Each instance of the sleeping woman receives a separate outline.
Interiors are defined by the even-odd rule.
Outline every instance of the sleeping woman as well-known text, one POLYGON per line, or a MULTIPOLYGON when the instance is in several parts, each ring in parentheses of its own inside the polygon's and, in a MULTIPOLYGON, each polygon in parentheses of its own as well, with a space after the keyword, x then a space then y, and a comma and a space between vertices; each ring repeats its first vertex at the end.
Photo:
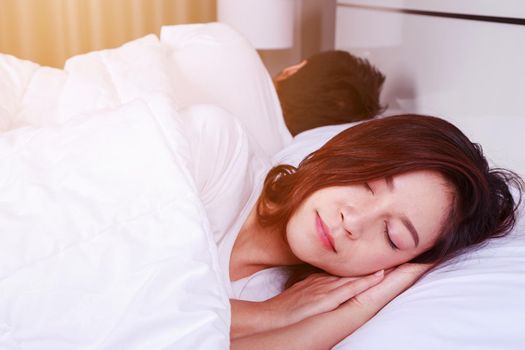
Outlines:
POLYGON ((401 115, 368 121, 343 131, 303 160, 298 167, 278 165, 270 169, 262 182, 261 160, 256 160, 245 149, 251 146, 244 136, 232 137, 239 129, 227 114, 219 110, 207 110, 204 114, 215 114, 213 118, 203 117, 202 111, 189 111, 205 143, 194 141, 192 148, 200 147, 200 158, 193 170, 219 247, 219 258, 229 283, 232 311, 231 342, 234 349, 304 348, 328 349, 355 331, 429 269, 491 238, 503 236, 512 229, 520 200, 514 200, 510 187, 516 186, 520 194, 524 182, 512 172, 501 169, 490 169, 479 145, 473 143, 455 126, 439 118, 413 115, 401 115), (277 283, 278 294, 269 298, 243 298, 243 292, 250 288, 257 290, 257 282, 266 274, 268 282, 275 276, 286 276, 277 283), (229 125, 225 128, 209 126, 210 123, 229 125), (206 150, 202 146, 215 154, 205 159, 206 150))

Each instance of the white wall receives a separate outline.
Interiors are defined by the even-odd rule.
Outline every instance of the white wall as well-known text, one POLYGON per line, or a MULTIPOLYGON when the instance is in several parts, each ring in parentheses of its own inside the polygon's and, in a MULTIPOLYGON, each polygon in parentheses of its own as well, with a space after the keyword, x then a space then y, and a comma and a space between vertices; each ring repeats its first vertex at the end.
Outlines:
MULTIPOLYGON (((432 101, 432 108, 441 113, 508 115, 522 114, 524 109, 522 101, 525 95, 525 26, 394 13, 347 7, 339 7, 336 20, 336 47, 367 57, 387 75, 384 89, 383 100, 394 107, 409 103, 411 99, 417 98, 419 102, 432 101)), ((503 2, 497 2, 500 7, 503 2)))
POLYGON ((337 4, 348 4, 368 6, 375 6, 402 9, 436 11, 450 13, 464 13, 468 14, 492 16, 525 18, 525 8, 523 0, 423 0, 338 0, 337 4))
POLYGON ((293 19, 295 27, 294 34, 294 45, 292 48, 283 50, 258 50, 261 58, 272 75, 276 74, 286 67, 298 63, 303 59, 321 51, 333 49, 335 36, 335 18, 336 0, 295 0, 296 8, 296 13, 293 19))
POLYGON ((336 19, 336 47, 367 58, 387 75, 381 100, 392 109, 444 117, 459 126, 473 141, 482 144, 493 164, 515 170, 525 176, 525 157, 522 153, 525 145, 525 25, 509 24, 398 13, 343 6, 342 3, 359 3, 380 5, 387 2, 393 8, 397 2, 410 8, 445 12, 455 10, 481 15, 496 15, 525 18, 525 2, 512 0, 490 1, 427 1, 425 7, 416 7, 424 2, 372 0, 365 1, 339 0, 336 19))

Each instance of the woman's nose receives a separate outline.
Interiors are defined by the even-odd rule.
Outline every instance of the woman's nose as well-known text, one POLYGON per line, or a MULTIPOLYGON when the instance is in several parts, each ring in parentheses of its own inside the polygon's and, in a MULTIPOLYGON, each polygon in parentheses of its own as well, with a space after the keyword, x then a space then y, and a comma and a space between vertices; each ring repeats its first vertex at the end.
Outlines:
POLYGON ((351 207, 341 207, 340 214, 342 222, 341 223, 346 233, 350 238, 355 239, 359 238, 362 234, 364 230, 365 224, 366 219, 363 214, 358 212, 358 211, 351 207))

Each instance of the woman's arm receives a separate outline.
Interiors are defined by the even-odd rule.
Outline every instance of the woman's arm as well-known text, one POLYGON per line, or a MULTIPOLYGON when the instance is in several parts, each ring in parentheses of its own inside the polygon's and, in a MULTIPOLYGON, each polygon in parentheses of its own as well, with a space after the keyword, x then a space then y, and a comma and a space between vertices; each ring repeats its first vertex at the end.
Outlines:
POLYGON ((284 327, 231 340, 231 349, 279 349, 284 348, 292 350, 295 349, 329 349, 361 326, 362 322, 358 322, 357 317, 351 317, 352 315, 348 312, 343 311, 343 307, 332 311, 314 316, 294 324, 284 327))
POLYGON ((406 264, 397 268, 386 276, 380 284, 365 291, 334 310, 310 317, 294 324, 260 333, 232 339, 231 349, 257 349, 282 348, 285 344, 287 349, 329 349, 359 328, 394 298, 413 284, 430 267, 426 265, 406 264))
POLYGON ((231 299, 230 301, 232 318, 231 316, 230 338, 232 339, 257 333, 267 331, 273 329, 270 318, 271 316, 265 307, 264 302, 254 302, 231 299))
POLYGON ((299 282, 275 297, 263 302, 252 302, 237 300, 230 300, 232 313, 231 334, 232 339, 281 328, 294 324, 312 316, 334 310, 353 297, 379 283, 383 278, 383 270, 378 273, 358 278, 343 278, 321 273, 314 274, 299 282))

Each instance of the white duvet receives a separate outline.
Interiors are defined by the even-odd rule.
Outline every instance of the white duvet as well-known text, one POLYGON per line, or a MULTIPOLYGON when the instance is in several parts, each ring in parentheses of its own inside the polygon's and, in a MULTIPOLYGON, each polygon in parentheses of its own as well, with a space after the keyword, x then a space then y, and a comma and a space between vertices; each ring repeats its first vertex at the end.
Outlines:
POLYGON ((153 36, 148 36, 117 49, 89 54, 71 59, 63 70, 45 68, 8 56, 0 56, 0 127, 4 130, 0 139, 0 349, 228 349, 229 343, 230 307, 218 266, 216 246, 210 232, 209 223, 188 169, 191 156, 178 112, 182 103, 178 98, 184 82, 175 80, 170 48, 153 36))

